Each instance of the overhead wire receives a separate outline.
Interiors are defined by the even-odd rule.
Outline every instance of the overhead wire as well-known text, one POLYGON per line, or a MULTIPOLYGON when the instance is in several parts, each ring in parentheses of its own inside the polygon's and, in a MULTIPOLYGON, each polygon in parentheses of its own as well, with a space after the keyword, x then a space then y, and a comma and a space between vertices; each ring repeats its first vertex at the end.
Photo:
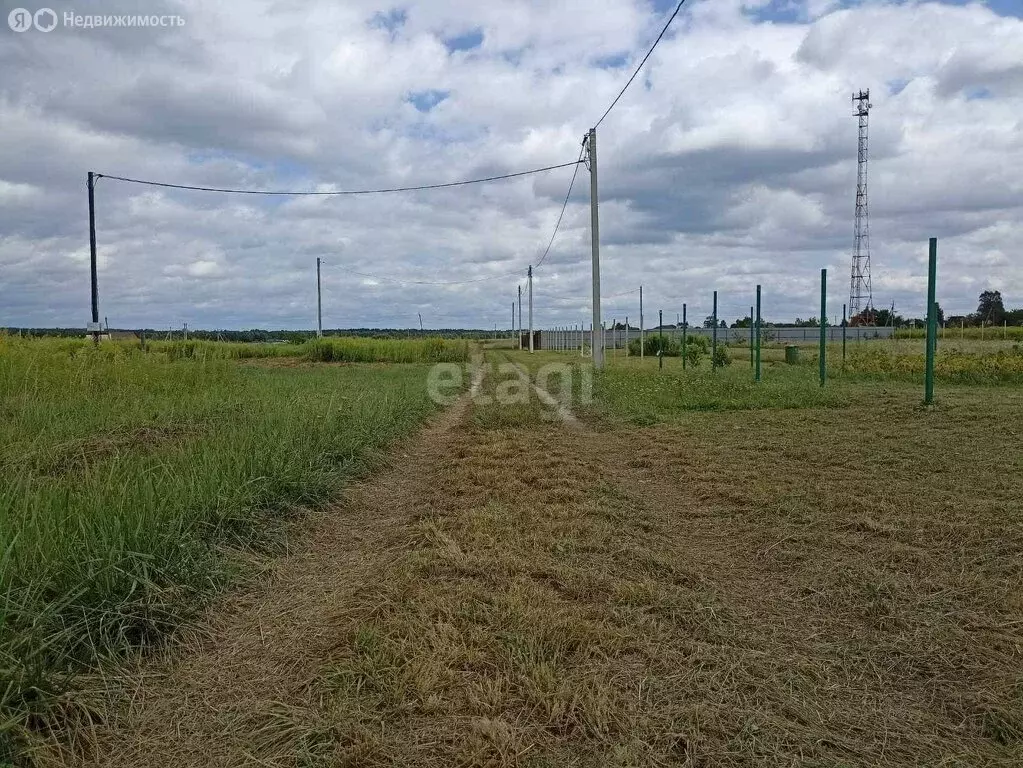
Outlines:
MULTIPOLYGON (((414 280, 408 281, 349 270, 349 273, 372 279, 378 279, 402 285, 433 285, 437 286, 471 284, 520 275, 522 270, 487 277, 458 281, 424 281, 414 280)), ((538 269, 548 257, 563 220, 567 207, 582 160, 584 149, 580 149, 580 155, 576 162, 563 164, 552 168, 559 168, 574 165, 573 174, 560 212, 553 232, 543 254, 533 269, 538 269)))
POLYGON ((617 103, 639 73, 667 31, 673 21, 681 10, 687 0, 680 0, 676 8, 666 22, 660 33, 648 51, 620 91, 593 127, 596 128, 601 124, 617 103))
MULTIPOLYGON (((575 162, 557 164, 524 171, 442 183, 383 188, 347 190, 260 190, 179 184, 100 173, 95 173, 96 179, 105 178, 126 183, 181 190, 268 196, 348 196, 395 193, 432 190, 477 184, 527 176, 573 166, 573 174, 553 232, 542 255, 534 268, 541 267, 549 256, 563 220, 586 148, 585 141, 575 162)), ((621 89, 593 127, 598 127, 617 104, 644 66, 687 0, 680 0, 651 46, 621 89)), ((408 281, 349 270, 350 273, 371 279, 376 279, 403 285, 458 285, 484 282, 517 275, 519 271, 461 281, 408 281)), ((608 297, 627 295, 636 291, 629 291, 608 297)))
POLYGON ((95 174, 96 178, 105 178, 130 183, 165 188, 210 192, 272 196, 342 196, 380 194, 430 190, 462 186, 489 182, 532 175, 571 166, 577 166, 582 162, 581 158, 574 162, 564 163, 518 172, 450 182, 402 187, 350 190, 262 190, 210 187, 162 182, 99 173, 95 174))
POLYGON ((580 148, 580 154, 575 166, 566 196, 560 213, 557 220, 554 230, 545 250, 543 255, 533 269, 537 269, 543 264, 550 252, 552 246, 559 230, 573 189, 579 166, 582 162, 583 155, 585 148, 580 148))

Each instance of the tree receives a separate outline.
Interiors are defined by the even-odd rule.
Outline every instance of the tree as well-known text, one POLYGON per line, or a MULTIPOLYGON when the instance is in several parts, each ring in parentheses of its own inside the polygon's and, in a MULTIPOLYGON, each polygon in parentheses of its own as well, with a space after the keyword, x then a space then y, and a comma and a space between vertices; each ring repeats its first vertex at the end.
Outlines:
POLYGON ((708 315, 705 319, 703 323, 703 328, 715 328, 715 320, 713 315, 708 315))
POLYGON ((978 308, 976 315, 979 322, 992 325, 1001 325, 1006 319, 1006 312, 1000 291, 994 290, 985 290, 980 294, 978 308))
POLYGON ((753 324, 751 316, 745 316, 744 318, 736 320, 732 325, 732 328, 749 328, 753 324))
POLYGON ((875 325, 883 327, 888 326, 900 326, 906 323, 905 319, 901 316, 892 312, 890 309, 875 310, 874 315, 875 325))
POLYGON ((935 301, 935 307, 938 326, 944 325, 945 321, 945 314, 939 303, 935 301))

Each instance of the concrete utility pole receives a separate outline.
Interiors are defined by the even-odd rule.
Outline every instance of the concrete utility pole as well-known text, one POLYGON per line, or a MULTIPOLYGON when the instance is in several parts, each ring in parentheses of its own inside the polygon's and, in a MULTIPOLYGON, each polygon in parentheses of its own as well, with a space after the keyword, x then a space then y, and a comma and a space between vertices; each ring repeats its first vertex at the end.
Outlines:
POLYGON ((513 335, 515 332, 515 302, 512 302, 510 331, 513 335))
MULTIPOLYGON (((600 290, 599 239, 597 150, 596 128, 590 128, 585 141, 587 148, 590 177, 591 231, 592 293, 592 312, 594 329, 601 326, 600 290)), ((594 368, 598 370, 604 368, 604 339, 602 331, 595 339, 592 352, 594 368)))
POLYGON ((530 265, 527 272, 528 286, 528 331, 529 335, 528 342, 528 347, 530 354, 534 351, 533 328, 533 285, 532 266, 530 265))
POLYGON ((322 338, 322 306, 321 283, 321 258, 317 257, 316 263, 317 267, 317 338, 322 338))
POLYGON ((658 328, 659 348, 658 354, 659 368, 663 368, 664 347, 663 344, 663 310, 659 310, 659 324, 658 328))
POLYGON ((712 339, 712 370, 716 370, 717 366, 716 359, 718 328, 718 320, 717 316, 718 302, 718 293, 715 289, 713 292, 713 305, 712 318, 713 322, 712 339))
POLYGON ((417 313, 418 315, 420 325, 421 335, 423 332, 423 322, 421 313, 417 313))
POLYGON ((519 284, 517 288, 518 294, 518 322, 517 326, 518 330, 518 349, 522 350, 522 341, 521 337, 522 325, 522 297, 521 284, 519 284))
POLYGON ((640 326, 640 348, 641 352, 640 357, 644 359, 644 324, 643 301, 643 286, 640 286, 639 291, 640 326))
POLYGON ((826 381, 826 332, 827 286, 827 268, 821 268, 821 308, 819 322, 820 329, 819 340, 819 372, 820 386, 824 388, 826 381))
POLYGON ((91 287, 91 327, 94 344, 99 344, 99 319, 98 296, 97 257, 95 215, 94 189, 95 185, 95 174, 90 171, 87 176, 89 219, 90 253, 91 287))

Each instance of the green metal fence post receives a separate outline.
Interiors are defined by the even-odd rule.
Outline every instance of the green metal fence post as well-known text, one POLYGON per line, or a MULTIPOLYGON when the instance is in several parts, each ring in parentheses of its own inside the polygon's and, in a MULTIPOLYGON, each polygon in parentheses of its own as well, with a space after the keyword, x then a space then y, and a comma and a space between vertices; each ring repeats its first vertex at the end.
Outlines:
POLYGON ((929 263, 928 286, 926 356, 925 377, 925 405, 933 405, 934 371, 936 348, 937 322, 935 297, 936 291, 937 238, 929 238, 929 263))
POLYGON ((663 369, 664 348, 663 339, 663 310, 659 310, 659 351, 658 355, 659 363, 659 368, 663 369))
POLYGON ((755 324, 754 317, 754 307, 751 305, 750 320, 750 360, 751 368, 754 368, 754 328, 755 324))
POLYGON ((713 322, 712 337, 712 370, 716 370, 717 332, 717 318, 718 294, 716 290, 713 293, 713 305, 712 318, 713 322))
POLYGON ((761 381, 761 327, 762 323, 761 318, 761 285, 756 285, 756 309, 755 332, 756 349, 755 360, 755 382, 761 381))
POLYGON ((821 307, 819 319, 820 330, 819 353, 819 370, 820 386, 824 388, 826 380, 826 321, 827 277, 827 272, 826 268, 821 268, 821 307))
POLYGON ((686 358, 687 344, 687 306, 684 302, 682 310, 682 365, 684 371, 687 366, 686 358))
POLYGON ((847 332, 847 305, 843 303, 842 337, 842 353, 843 369, 844 369, 846 358, 847 332))

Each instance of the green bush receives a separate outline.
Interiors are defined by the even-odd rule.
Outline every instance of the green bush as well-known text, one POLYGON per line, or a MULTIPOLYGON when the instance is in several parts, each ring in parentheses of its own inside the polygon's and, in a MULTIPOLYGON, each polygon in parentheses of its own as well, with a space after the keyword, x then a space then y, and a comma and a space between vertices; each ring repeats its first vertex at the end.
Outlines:
POLYGON ((695 367, 699 365, 701 357, 701 350, 699 349, 699 345, 692 345, 687 343, 685 352, 686 352, 685 358, 688 366, 695 367))
POLYGON ((719 368, 727 366, 731 364, 731 358, 728 353, 727 345, 719 345, 712 357, 712 364, 714 368, 719 368))
POLYGON ((702 354, 708 354, 711 346, 711 341, 709 337, 701 335, 694 336, 687 336, 686 342, 687 346, 691 346, 698 350, 702 354))
MULTIPOLYGON (((680 352, 680 345, 678 341, 666 336, 660 336, 656 334, 649 334, 645 336, 643 347, 643 354, 649 356, 657 356, 659 352, 665 356, 672 357, 679 356, 680 352)), ((640 339, 633 339, 629 345, 629 354, 635 356, 640 356, 640 339)))
MULTIPOLYGON (((670 357, 679 357, 682 353, 681 337, 662 335, 652 332, 645 336, 643 348, 643 354, 649 356, 656 356, 663 348, 663 356, 670 357)), ((709 353, 710 341, 704 336, 687 336, 686 341, 687 353, 687 360, 692 360, 695 356, 709 353)), ((629 354, 635 356, 640 356, 640 339, 633 339, 629 344, 629 354)))

